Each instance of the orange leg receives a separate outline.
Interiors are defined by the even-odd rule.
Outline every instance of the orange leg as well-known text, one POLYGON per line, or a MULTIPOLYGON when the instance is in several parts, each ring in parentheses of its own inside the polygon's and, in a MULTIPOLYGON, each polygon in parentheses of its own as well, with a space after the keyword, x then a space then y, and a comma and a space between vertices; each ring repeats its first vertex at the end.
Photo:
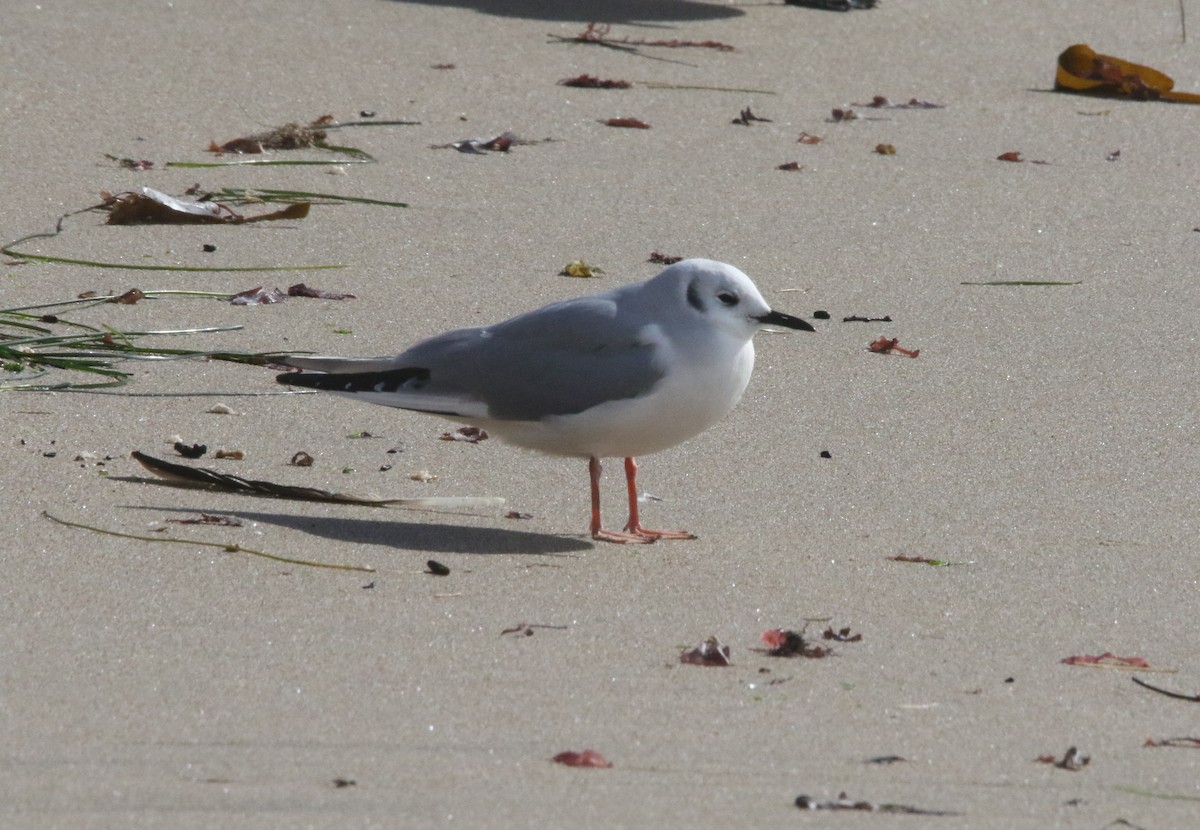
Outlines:
POLYGON ((625 459, 625 464, 630 514, 624 533, 602 529, 601 513, 600 480, 603 466, 598 458, 592 457, 589 461, 592 503, 592 516, 590 530, 594 540, 630 544, 649 544, 661 538, 670 539, 693 539, 698 537, 686 531, 667 531, 644 529, 639 520, 636 479, 637 465, 636 460, 631 457, 625 459))
POLYGON ((638 491, 636 480, 638 466, 635 458, 628 456, 625 460, 625 466, 629 507, 629 519, 625 531, 640 537, 648 537, 652 539, 677 539, 682 540, 699 538, 694 534, 683 530, 655 530, 642 527, 639 520, 638 491))

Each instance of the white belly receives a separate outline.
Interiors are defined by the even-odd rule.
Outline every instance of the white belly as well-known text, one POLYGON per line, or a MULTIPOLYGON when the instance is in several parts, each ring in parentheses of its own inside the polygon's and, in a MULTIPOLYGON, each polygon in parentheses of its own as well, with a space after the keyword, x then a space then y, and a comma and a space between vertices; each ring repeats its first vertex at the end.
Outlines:
POLYGON ((609 457, 643 456, 666 449, 700 434, 728 414, 739 401, 748 383, 754 364, 753 342, 747 342, 731 359, 724 361, 701 361, 680 363, 646 396, 612 401, 574 415, 554 416, 538 422, 493 421, 482 425, 505 441, 527 448, 555 455, 609 457))

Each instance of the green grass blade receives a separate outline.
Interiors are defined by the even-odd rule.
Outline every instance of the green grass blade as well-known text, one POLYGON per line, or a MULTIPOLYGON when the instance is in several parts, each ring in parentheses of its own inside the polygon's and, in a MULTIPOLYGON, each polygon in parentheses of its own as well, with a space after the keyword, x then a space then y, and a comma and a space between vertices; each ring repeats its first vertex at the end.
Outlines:
POLYGON ((18 251, 9 246, 0 249, 0 253, 17 258, 50 263, 69 264, 110 269, 163 272, 186 272, 201 273, 307 271, 340 269, 347 266, 343 264, 299 265, 277 266, 245 266, 233 267, 150 265, 115 263, 35 254, 18 251))
POLYGON ((232 199, 260 199, 264 201, 320 200, 397 207, 409 207, 409 203, 373 199, 362 197, 352 197, 333 194, 301 191, 264 189, 224 188, 216 194, 232 199))

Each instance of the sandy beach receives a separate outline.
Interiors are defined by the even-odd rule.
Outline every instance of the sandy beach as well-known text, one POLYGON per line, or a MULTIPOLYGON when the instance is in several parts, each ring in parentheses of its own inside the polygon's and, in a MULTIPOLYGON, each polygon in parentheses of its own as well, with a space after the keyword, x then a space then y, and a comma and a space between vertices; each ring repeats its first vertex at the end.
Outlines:
MULTIPOLYGON (((422 338, 655 275, 651 254, 724 260, 749 273, 772 307, 813 321, 818 332, 760 333, 756 371, 738 408, 703 436, 641 461, 647 523, 696 531, 700 539, 627 548, 591 540, 586 461, 540 456, 498 442, 439 441, 452 422, 280 387, 270 367, 217 360, 107 360, 129 380, 116 389, 21 391, 19 385, 88 383, 84 374, 5 361, 0 376, 0 495, 6 508, 0 589, 0 825, 6 828, 713 827, 1186 828, 1200 825, 1200 708, 1133 681, 1192 697, 1200 692, 1200 661, 1195 644, 1200 426, 1195 389, 1198 225, 1194 106, 1054 92, 1056 57, 1073 43, 1165 72, 1186 92, 1200 91, 1198 2, 882 0, 877 8, 838 13, 765 2, 410 0, 108 3, 10 2, 0 36, 2 242, 21 240, 1 261, 0 310, 145 290, 141 303, 54 307, 53 334, 210 329, 205 333, 135 338, 144 347, 232 353, 393 354, 422 338), (314 200, 307 218, 242 224, 114 226, 84 207, 144 186, 173 195, 270 188, 375 201, 314 200), (161 485, 130 456, 133 451, 246 479, 392 498, 498 497, 505 504, 435 511, 311 502, 161 485), (207 152, 208 145, 330 115, 333 149, 276 150, 255 159, 320 164, 185 166, 252 158, 207 152), (299 284, 356 296, 237 306, 216 295, 299 284), (772 657, 761 636, 774 628, 799 632, 826 657, 772 657), (683 665, 679 655, 713 636, 731 650, 729 667, 683 665), (457 152, 453 143, 514 134, 508 151, 457 152), (613 766, 578 769, 551 759, 591 748, 613 766), (578 75, 629 83, 619 90, 562 86, 578 75), (559 275, 576 259, 603 270, 589 279, 559 275), (209 447, 200 460, 181 459, 174 441, 209 447), (920 356, 870 351, 881 336, 920 356), (613 118, 639 119, 648 130, 607 126, 613 118)), ((623 517, 620 463, 610 459, 603 489, 611 524, 623 517)), ((23 336, 12 315, 0 312, 0 338, 23 336)), ((246 216, 281 207, 241 203, 246 216)))

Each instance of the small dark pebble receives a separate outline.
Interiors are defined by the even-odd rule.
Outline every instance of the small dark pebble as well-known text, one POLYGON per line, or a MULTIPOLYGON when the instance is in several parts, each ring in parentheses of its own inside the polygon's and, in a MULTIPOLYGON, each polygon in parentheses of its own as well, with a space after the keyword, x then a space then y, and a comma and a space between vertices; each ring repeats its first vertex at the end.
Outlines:
POLYGON ((355 780, 342 778, 338 778, 333 781, 335 788, 345 788, 347 787, 356 786, 357 782, 355 780))
POLYGON ((363 590, 372 589, 375 587, 375 582, 373 581, 371 582, 361 586, 363 590))
POLYGON ((819 453, 819 457, 826 459, 832 459, 832 453, 827 450, 823 450, 819 453))
POLYGON ((55 315, 51 314, 47 314, 40 317, 40 321, 46 323, 55 323, 59 322, 59 318, 55 315))
POLYGON ((211 253, 216 251, 217 249, 215 245, 210 243, 202 244, 202 251, 211 253))
POLYGON ((189 446, 181 442, 176 442, 173 447, 182 457, 190 459, 196 459, 201 457, 207 453, 207 445, 195 444, 189 446))
POLYGON ((361 110, 359 114, 361 118, 372 118, 376 116, 376 111, 366 110, 361 110))
POLYGON ((823 310, 815 310, 812 316, 816 319, 826 320, 831 318, 830 312, 823 310))
POLYGON ((1016 682, 1014 677, 1009 677, 1004 680, 1004 683, 1009 684, 1016 682))
POLYGON ((428 572, 433 575, 442 576, 446 576, 450 574, 450 568, 435 560, 432 559, 427 561, 428 572))
POLYGON ((56 457, 57 453, 56 451, 48 451, 43 453, 43 457, 52 458, 56 457))

